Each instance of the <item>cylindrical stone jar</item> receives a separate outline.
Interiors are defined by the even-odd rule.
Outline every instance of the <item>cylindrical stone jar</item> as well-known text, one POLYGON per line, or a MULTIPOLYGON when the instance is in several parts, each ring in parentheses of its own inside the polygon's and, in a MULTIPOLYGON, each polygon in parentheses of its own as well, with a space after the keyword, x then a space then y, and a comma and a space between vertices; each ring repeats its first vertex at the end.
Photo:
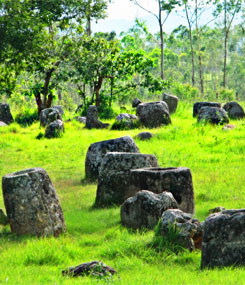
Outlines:
POLYGON ((57 236, 66 229, 62 209, 56 192, 48 175, 44 169, 40 168, 32 168, 6 175, 2 179, 2 186, 4 201, 8 218, 10 223, 11 231, 17 234, 27 234, 41 236, 52 235, 57 236))

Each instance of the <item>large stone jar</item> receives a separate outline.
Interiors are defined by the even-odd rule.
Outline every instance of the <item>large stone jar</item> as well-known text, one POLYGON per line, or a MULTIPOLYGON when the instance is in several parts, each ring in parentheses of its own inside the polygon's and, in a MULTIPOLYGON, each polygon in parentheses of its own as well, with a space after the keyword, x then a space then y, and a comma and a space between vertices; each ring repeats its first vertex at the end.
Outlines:
POLYGON ((6 175, 2 179, 2 185, 4 201, 8 218, 10 223, 11 231, 17 234, 27 234, 41 236, 53 235, 57 236, 66 229, 62 209, 56 192, 48 175, 44 169, 40 168, 32 168, 6 175))
POLYGON ((161 193, 164 191, 171 192, 177 202, 179 209, 183 211, 191 214, 195 212, 194 197, 193 185, 192 180, 192 175, 190 169, 185 167, 172 167, 170 168, 146 168, 131 170, 130 177, 130 192, 135 193, 141 190, 149 190, 155 193, 161 193))

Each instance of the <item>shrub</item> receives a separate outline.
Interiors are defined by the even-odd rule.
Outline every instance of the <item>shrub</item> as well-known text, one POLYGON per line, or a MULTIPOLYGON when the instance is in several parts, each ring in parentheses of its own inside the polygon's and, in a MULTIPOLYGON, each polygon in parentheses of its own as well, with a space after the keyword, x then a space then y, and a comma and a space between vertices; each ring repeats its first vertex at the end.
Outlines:
POLYGON ((198 88, 194 87, 190 84, 183 84, 178 82, 174 82, 171 87, 170 92, 171 92, 179 98, 179 99, 192 100, 200 96, 200 92, 199 92, 198 88))
POLYGON ((16 115, 15 120, 20 125, 25 127, 30 125, 39 120, 39 116, 37 110, 33 110, 27 109, 16 115))
POLYGON ((221 89, 220 89, 218 93, 219 93, 219 96, 220 100, 225 101, 231 101, 235 100, 235 94, 234 90, 230 89, 227 89, 223 88, 221 89))

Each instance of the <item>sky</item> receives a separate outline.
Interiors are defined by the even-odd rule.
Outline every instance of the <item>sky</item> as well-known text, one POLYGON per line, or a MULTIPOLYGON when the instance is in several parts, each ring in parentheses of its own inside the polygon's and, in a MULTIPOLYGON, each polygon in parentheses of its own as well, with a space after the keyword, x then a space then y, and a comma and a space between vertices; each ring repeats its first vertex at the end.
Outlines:
MULTIPOLYGON (((100 20, 97 24, 92 23, 92 31, 95 32, 101 31, 102 32, 108 32, 115 31, 119 35, 121 31, 126 31, 130 28, 134 26, 135 20, 137 17, 141 20, 145 21, 148 28, 151 33, 155 33, 159 31, 158 23, 156 18, 145 11, 138 7, 129 0, 113 0, 113 3, 109 4, 107 12, 108 17, 104 20, 100 20)), ((169 33, 180 25, 187 25, 184 12, 179 7, 177 13, 171 13, 163 27, 165 32, 169 33)), ((157 1, 151 0, 137 0, 142 6, 151 11, 157 13, 158 10, 157 1)), ((204 14, 200 23, 205 24, 212 18, 210 6, 206 13, 204 14)), ((238 16, 234 22, 236 23, 240 20, 238 16)))

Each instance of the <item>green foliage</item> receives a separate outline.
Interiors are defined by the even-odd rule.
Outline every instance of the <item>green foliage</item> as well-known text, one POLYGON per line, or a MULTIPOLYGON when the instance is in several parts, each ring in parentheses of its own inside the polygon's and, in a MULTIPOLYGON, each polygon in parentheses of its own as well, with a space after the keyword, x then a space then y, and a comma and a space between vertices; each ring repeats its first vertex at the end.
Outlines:
POLYGON ((176 95, 179 99, 190 100, 194 100, 200 96, 200 92, 199 91, 196 87, 192 87, 191 84, 182 84, 176 81, 171 84, 171 89, 170 89, 172 93, 176 95))
POLYGON ((234 90, 222 88, 223 89, 220 89, 218 93, 219 95, 219 99, 223 101, 234 101, 235 99, 235 94, 234 90))
POLYGON ((20 125, 25 127, 30 125, 39 120, 39 116, 37 110, 33 110, 27 109, 20 112, 20 113, 16 115, 15 120, 20 125))
POLYGON ((117 120, 112 124, 111 129, 114 130, 127 130, 141 128, 142 126, 141 122, 137 119, 133 120, 122 119, 124 120, 118 121, 117 120))

